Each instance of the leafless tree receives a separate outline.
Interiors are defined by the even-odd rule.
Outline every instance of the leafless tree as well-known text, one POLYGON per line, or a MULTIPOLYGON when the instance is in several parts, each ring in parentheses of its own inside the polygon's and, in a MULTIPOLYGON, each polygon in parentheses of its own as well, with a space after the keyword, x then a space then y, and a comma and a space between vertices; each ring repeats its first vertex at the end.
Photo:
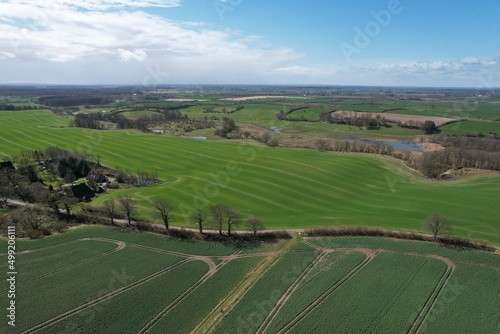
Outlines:
POLYGON ((231 233, 233 225, 236 225, 240 223, 241 215, 241 214, 238 210, 233 208, 225 207, 224 215, 228 229, 228 236, 231 236, 231 233))
POLYGON ((257 235, 257 232, 263 230, 264 228, 264 224, 263 226, 262 220, 252 215, 250 215, 247 222, 248 224, 249 230, 253 232, 254 239, 257 235))
POLYGON ((64 196, 61 200, 61 204, 64 208, 66 210, 66 214, 69 215, 71 214, 71 208, 74 207, 72 206, 78 202, 78 201, 75 197, 71 196, 64 196))
POLYGON ((7 200, 15 195, 13 188, 13 186, 10 181, 8 175, 9 171, 0 171, 0 201, 4 202, 4 205, 7 206, 7 200))
POLYGON ((47 214, 47 212, 40 208, 32 207, 25 207, 16 211, 12 216, 13 221, 20 224, 25 230, 38 230, 45 225, 49 224, 52 220, 52 217, 47 214))
POLYGON ((227 207, 221 204, 216 204, 212 206, 211 205, 210 210, 213 222, 219 230, 219 234, 222 235, 222 230, 225 219, 225 212, 227 207))
POLYGON ((440 235, 450 235, 452 231, 451 223, 445 216, 440 213, 433 213, 425 218, 422 223, 424 229, 432 233, 435 240, 440 235))
POLYGON ((203 209, 199 208, 196 208, 193 212, 190 217, 191 221, 195 224, 198 225, 200 234, 203 234, 203 224, 204 222, 207 218, 207 216, 203 209))
POLYGON ((111 225, 114 225, 114 219, 116 211, 116 204, 115 200, 107 199, 109 200, 104 201, 104 207, 106 215, 111 221, 111 225))
POLYGON ((175 217, 172 213, 173 209, 172 205, 168 202, 164 200, 158 200, 153 203, 156 210, 156 216, 162 220, 167 230, 168 228, 169 230, 169 223, 173 221, 175 217))

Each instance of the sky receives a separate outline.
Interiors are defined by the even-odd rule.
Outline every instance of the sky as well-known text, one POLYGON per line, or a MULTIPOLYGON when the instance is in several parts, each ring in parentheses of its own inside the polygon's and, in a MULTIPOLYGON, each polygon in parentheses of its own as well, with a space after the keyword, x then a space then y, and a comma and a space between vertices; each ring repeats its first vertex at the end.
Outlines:
POLYGON ((0 5, 0 83, 140 85, 151 86, 166 84, 257 84, 324 85, 403 86, 500 88, 500 0, 370 0, 136 0, 1 0, 0 5))

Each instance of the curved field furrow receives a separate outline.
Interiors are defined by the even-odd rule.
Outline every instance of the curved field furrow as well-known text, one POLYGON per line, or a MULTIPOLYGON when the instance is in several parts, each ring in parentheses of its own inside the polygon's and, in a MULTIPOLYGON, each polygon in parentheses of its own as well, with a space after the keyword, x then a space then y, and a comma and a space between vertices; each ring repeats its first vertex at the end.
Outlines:
POLYGON ((374 327, 378 324, 382 322, 382 321, 391 310, 394 307, 395 303, 408 289, 418 276, 417 274, 424 268, 426 262, 422 261, 420 265, 414 268, 411 275, 409 280, 404 284, 400 288, 387 304, 385 304, 378 317, 374 317, 364 333, 371 333, 376 332, 374 327))
POLYGON ((171 251, 156 248, 132 243, 127 243, 127 245, 131 247, 143 249, 159 253, 162 253, 175 256, 182 257, 189 260, 197 260, 202 261, 208 264, 211 271, 215 270, 217 266, 216 265, 210 257, 206 256, 200 256, 189 254, 171 251))
MULTIPOLYGON (((238 190, 237 188, 233 187, 234 188, 230 188, 232 192, 233 191, 247 197, 251 197, 259 200, 265 203, 273 205, 273 206, 288 210, 289 210, 300 213, 304 213, 303 211, 297 210, 275 202, 265 197, 259 196, 246 191, 238 190)), ((219 186, 218 184, 212 181, 203 179, 198 177, 190 176, 186 177, 192 179, 199 181, 201 181, 207 184, 211 184, 215 186, 219 186)))
POLYGON ((315 260, 311 262, 297 278, 282 296, 267 316, 259 327, 256 333, 264 333, 268 328, 270 324, 283 307, 290 297, 297 289, 310 272, 328 253, 324 251, 318 256, 317 256, 315 260))
MULTIPOLYGON (((354 193, 342 188, 334 186, 330 184, 325 184, 317 180, 306 177, 305 176, 289 172, 285 170, 254 164, 247 162, 240 162, 241 165, 245 165, 276 172, 280 174, 284 174, 292 176, 296 178, 302 179, 307 181, 313 183, 320 185, 323 187, 327 187, 356 197, 365 199, 373 201, 378 199, 371 198, 367 197, 354 193)), ((169 149, 182 152, 188 154, 199 156, 207 159, 221 161, 228 163, 232 162, 229 160, 218 158, 212 156, 190 151, 185 150, 173 147, 169 147, 169 149)))
MULTIPOLYGON (((225 314, 229 314, 239 303, 245 296, 257 283, 259 279, 271 271, 273 267, 277 265, 282 256, 288 252, 290 247, 292 247, 293 243, 292 241, 288 241, 283 247, 282 249, 272 253, 258 266, 237 286, 228 294, 227 298, 218 305, 211 314, 208 315, 191 333, 212 333, 221 322, 223 318, 220 312, 215 312, 215 310, 220 309, 220 305, 225 305, 225 314)), ((246 255, 240 255, 243 257, 246 255)))
POLYGON ((129 290, 141 285, 154 279, 163 274, 176 268, 189 261, 190 260, 185 259, 169 267, 163 269, 159 271, 141 279, 135 282, 113 291, 105 295, 86 303, 46 321, 28 329, 21 332, 20 334, 29 333, 35 333, 49 326, 65 319, 75 314, 91 307, 97 304, 121 294, 129 290))
POLYGON ((363 252, 367 256, 364 260, 345 275, 324 293, 287 324, 287 325, 278 332, 277 334, 286 333, 290 330, 299 322, 305 317, 309 314, 325 300, 329 296, 343 285, 358 272, 369 263, 371 262, 376 255, 376 253, 366 249, 358 249, 354 248, 350 250, 363 252))
POLYGON ((424 306, 421 310, 417 317, 412 324, 407 333, 410 334, 418 333, 424 322, 425 322, 429 315, 437 300, 441 294, 444 288, 448 282, 452 274, 455 269, 455 264, 450 260, 441 256, 431 255, 430 257, 443 261, 447 264, 447 269, 436 286, 427 300, 424 306))
POLYGON ((158 322, 189 295, 204 283, 211 277, 221 268, 230 261, 234 259, 240 251, 239 251, 231 256, 227 257, 220 263, 214 268, 210 267, 209 271, 197 282, 188 289, 186 290, 178 297, 167 306, 161 311, 151 320, 142 328, 138 332, 138 334, 145 333, 147 332, 158 322))
MULTIPOLYGON (((102 257, 112 254, 121 250, 126 247, 126 244, 123 242, 106 239, 100 238, 84 238, 75 241, 83 241, 88 240, 109 242, 117 244, 116 248, 106 252, 92 256, 82 260, 60 268, 50 271, 38 276, 31 279, 19 282, 17 285, 20 286, 27 284, 52 275, 59 272, 73 267, 96 259, 102 257)), ((0 292, 4 292, 1 289, 0 292)), ((68 243, 63 243, 66 244, 68 243)), ((47 247, 50 248, 52 247, 47 247)))

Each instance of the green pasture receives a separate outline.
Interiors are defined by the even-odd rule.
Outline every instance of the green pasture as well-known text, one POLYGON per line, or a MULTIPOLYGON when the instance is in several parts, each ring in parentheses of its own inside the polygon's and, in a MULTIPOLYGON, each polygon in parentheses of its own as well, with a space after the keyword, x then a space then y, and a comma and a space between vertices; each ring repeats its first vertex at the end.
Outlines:
POLYGON ((469 120, 465 121, 453 123, 440 127, 443 134, 455 135, 459 135, 474 134, 481 133, 487 136, 491 133, 495 134, 500 135, 500 121, 482 121, 469 120))
POLYGON ((144 134, 134 131, 99 131, 64 127, 70 119, 56 116, 47 111, 11 112, 0 112, 0 156, 18 155, 22 150, 42 150, 52 145, 75 151, 84 151, 100 157, 102 164, 135 173, 139 170, 155 171, 163 182, 154 186, 116 191, 96 197, 91 204, 99 205, 106 199, 128 194, 136 199, 140 208, 137 219, 153 220, 152 200, 165 198, 175 205, 176 226, 192 226, 187 217, 197 207, 206 208, 215 203, 222 203, 238 209, 245 215, 251 214, 262 218, 267 229, 355 225, 414 230, 420 230, 421 219, 434 212, 441 212, 452 221, 455 235, 488 240, 500 245, 498 193, 500 177, 493 175, 455 182, 433 182, 414 175, 397 160, 365 155, 324 153, 311 150, 261 147, 250 142, 210 141, 199 141, 192 139, 144 134))

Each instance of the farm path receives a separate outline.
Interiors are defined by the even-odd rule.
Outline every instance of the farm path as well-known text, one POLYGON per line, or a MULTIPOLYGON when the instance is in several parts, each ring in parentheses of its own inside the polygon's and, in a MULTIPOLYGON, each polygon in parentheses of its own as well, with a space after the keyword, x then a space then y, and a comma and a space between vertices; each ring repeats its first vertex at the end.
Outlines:
POLYGON ((267 316, 259 327, 256 332, 258 334, 264 333, 289 299, 296 291, 308 275, 315 267, 329 252, 323 251, 320 255, 315 258, 303 271, 292 284, 282 296, 267 316))
POLYGON ((300 313, 294 318, 288 322, 288 324, 279 331, 278 334, 287 333, 298 324, 298 323, 312 312, 327 298, 359 272, 361 270, 369 263, 373 260, 378 252, 378 250, 367 249, 363 248, 359 248, 341 249, 342 248, 333 250, 334 251, 340 251, 344 250, 353 251, 357 251, 362 253, 366 255, 365 259, 347 273, 315 300, 311 303, 300 313))
MULTIPOLYGON (((168 305, 144 326, 138 331, 138 334, 146 333, 157 323, 174 308, 186 298, 194 291, 199 287, 204 284, 207 280, 217 273, 218 269, 219 270, 229 262, 237 258, 237 255, 242 251, 237 251, 232 255, 227 257, 220 263, 214 267, 210 267, 209 271, 202 276, 199 281, 186 290, 178 297, 168 305)), ((206 257, 193 256, 192 259, 197 259, 206 260, 206 257)))
POLYGON ((441 256, 435 255, 429 255, 428 257, 437 259, 447 264, 447 268, 440 280, 422 308, 420 312, 408 331, 407 333, 410 334, 419 333, 422 328, 422 326, 430 315, 436 303, 443 291, 445 286, 447 285, 456 267, 453 261, 441 256))
POLYGON ((265 256, 265 259, 258 265, 228 294, 226 298, 219 303, 197 326, 191 333, 211 333, 223 318, 225 314, 229 313, 238 303, 241 299, 251 288, 261 276, 265 274, 270 268, 276 264, 281 257, 289 248, 295 244, 297 239, 293 238, 285 242, 281 248, 273 252, 253 254, 236 255, 239 258, 258 256, 265 256))

